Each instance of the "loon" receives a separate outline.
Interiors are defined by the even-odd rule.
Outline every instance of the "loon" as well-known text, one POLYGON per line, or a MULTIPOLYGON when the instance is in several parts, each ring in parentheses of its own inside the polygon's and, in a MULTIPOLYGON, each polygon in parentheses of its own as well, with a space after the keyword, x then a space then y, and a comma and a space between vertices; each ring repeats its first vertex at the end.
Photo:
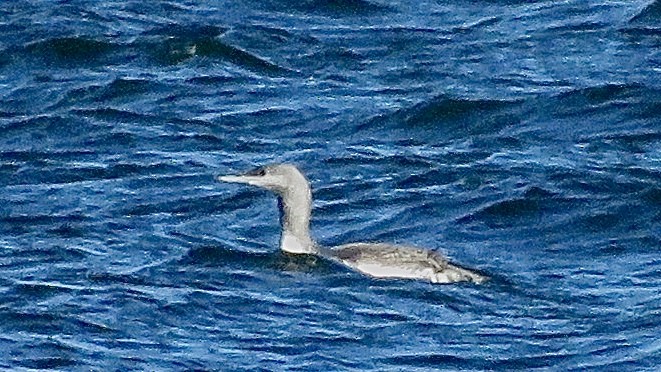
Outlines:
POLYGON ((414 247, 381 243, 351 243, 333 247, 325 247, 317 244, 310 235, 310 221, 312 205, 312 195, 310 183, 296 166, 289 164, 275 164, 258 168, 245 174, 218 176, 217 180, 224 182, 242 183, 265 188, 277 194, 281 213, 282 234, 280 240, 280 247, 283 251, 294 254, 312 254, 337 262, 366 275, 378 278, 418 279, 434 283, 450 283, 466 281, 480 284, 488 277, 452 264, 436 252, 414 247))

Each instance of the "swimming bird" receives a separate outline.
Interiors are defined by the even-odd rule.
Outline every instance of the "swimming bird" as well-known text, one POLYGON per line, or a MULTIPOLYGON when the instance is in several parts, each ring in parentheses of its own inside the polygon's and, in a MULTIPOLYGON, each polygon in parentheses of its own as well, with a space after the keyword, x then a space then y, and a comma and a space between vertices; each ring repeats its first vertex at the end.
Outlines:
POLYGON ((369 276, 380 278, 401 278, 425 280, 434 283, 451 283, 465 281, 481 283, 488 279, 484 275, 455 265, 436 252, 415 247, 382 243, 351 243, 333 247, 325 247, 315 243, 310 234, 310 221, 312 206, 312 195, 310 183, 296 166, 289 164, 275 164, 262 167, 241 175, 217 176, 218 180, 223 182, 242 183, 267 189, 275 193, 278 197, 281 219, 282 231, 280 241, 280 247, 283 251, 294 254, 313 254, 332 260, 369 276))

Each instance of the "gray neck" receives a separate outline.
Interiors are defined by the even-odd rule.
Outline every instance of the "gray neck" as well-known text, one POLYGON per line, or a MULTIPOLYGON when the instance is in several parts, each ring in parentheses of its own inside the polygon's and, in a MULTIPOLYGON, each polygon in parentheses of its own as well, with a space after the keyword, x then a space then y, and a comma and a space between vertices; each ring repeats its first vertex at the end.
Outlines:
POLYGON ((312 204, 311 191, 309 185, 297 185, 284 191, 279 198, 279 204, 281 215, 282 234, 280 244, 282 250, 287 252, 300 254, 305 253, 317 253, 317 248, 310 235, 310 220, 312 204))

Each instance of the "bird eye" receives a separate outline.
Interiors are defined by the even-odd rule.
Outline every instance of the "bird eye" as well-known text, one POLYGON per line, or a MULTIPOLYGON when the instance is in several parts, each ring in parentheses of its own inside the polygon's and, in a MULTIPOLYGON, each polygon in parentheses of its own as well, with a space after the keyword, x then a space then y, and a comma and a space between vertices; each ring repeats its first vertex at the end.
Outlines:
POLYGON ((257 168, 247 173, 246 175, 251 176, 265 176, 266 174, 266 169, 264 168, 257 168))

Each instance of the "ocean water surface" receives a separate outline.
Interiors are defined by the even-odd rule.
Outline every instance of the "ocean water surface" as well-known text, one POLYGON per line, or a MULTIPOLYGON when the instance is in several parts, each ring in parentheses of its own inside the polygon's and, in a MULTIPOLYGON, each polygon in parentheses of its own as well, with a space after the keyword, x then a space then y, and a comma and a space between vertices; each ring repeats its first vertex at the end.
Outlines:
POLYGON ((661 362, 661 4, 658 0, 476 1, 403 1, 369 0, 297 1, 71 1, 15 0, 0 3, 0 370, 532 370, 656 370, 661 362), (276 198, 266 191, 214 181, 215 175, 237 173, 275 161, 296 163, 311 180, 314 195, 313 234, 324 245, 372 240, 415 245, 445 253, 453 261, 489 274, 487 284, 435 285, 416 281, 371 279, 316 257, 286 255, 278 251, 279 228, 276 198))

